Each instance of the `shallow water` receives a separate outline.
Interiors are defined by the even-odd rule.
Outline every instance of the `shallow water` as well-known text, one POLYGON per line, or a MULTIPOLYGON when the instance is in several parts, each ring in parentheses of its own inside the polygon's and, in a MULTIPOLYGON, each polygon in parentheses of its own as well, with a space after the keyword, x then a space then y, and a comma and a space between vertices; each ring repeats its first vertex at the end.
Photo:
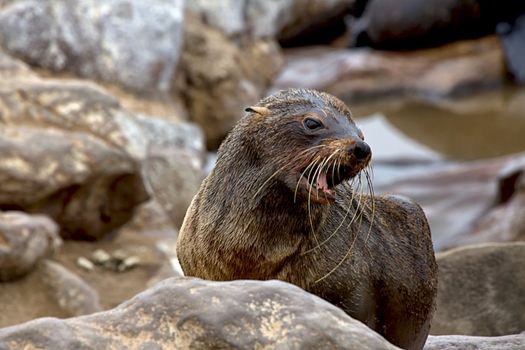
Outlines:
POLYGON ((358 111, 356 121, 363 131, 366 139, 371 144, 375 161, 424 160, 442 160, 462 161, 489 158, 525 151, 525 88, 508 87, 503 89, 456 100, 426 101, 408 100, 395 106, 378 104, 374 107, 379 113, 366 117, 360 117, 358 111))

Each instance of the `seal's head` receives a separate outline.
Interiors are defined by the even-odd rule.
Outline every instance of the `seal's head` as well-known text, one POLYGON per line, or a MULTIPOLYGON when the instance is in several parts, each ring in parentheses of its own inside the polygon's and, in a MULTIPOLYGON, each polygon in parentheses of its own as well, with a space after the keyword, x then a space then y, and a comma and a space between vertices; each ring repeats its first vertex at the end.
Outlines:
MULTIPOLYGON (((231 136, 237 139, 234 146, 248 151, 252 165, 261 162, 265 171, 260 174, 272 180, 284 182, 295 198, 300 198, 322 204, 332 202, 336 197, 335 187, 358 174, 370 162, 371 154, 370 148, 364 141, 364 136, 352 119, 350 110, 342 101, 329 94, 307 89, 290 89, 279 92, 264 99, 254 106, 245 109, 248 113, 238 125, 243 132, 234 129, 231 136)), ((224 147, 229 147, 226 141, 224 147)))

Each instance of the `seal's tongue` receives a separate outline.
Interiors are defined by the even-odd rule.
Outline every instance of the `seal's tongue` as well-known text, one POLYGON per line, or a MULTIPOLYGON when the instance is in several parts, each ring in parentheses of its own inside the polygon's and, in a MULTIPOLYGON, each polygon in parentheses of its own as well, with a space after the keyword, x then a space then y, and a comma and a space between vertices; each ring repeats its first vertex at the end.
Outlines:
POLYGON ((324 172, 320 172, 322 173, 318 176, 317 183, 317 188, 322 190, 324 192, 329 189, 328 187, 326 173, 324 172))
POLYGON ((327 181, 327 174, 324 172, 320 172, 322 173, 318 176, 317 183, 317 189, 328 195, 333 196, 334 192, 334 191, 330 189, 328 184, 327 181))

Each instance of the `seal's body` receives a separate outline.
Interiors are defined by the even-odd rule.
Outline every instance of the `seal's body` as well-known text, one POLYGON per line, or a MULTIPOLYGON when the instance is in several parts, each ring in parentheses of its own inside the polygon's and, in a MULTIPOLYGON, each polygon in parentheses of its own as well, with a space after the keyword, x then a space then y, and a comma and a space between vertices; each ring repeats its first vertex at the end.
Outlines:
POLYGON ((351 119, 350 111, 341 101, 330 95, 310 90, 296 89, 281 92, 263 100, 256 106, 247 109, 248 113, 236 126, 221 146, 216 166, 203 183, 189 208, 181 230, 177 247, 178 258, 186 275, 215 280, 250 279, 280 279, 297 285, 340 307, 351 316, 362 321, 397 346, 409 349, 421 349, 428 334, 436 293, 436 266, 428 224, 420 207, 406 199, 391 196, 375 197, 356 193, 347 182, 365 168, 371 158, 371 151, 363 141, 363 135, 351 119))

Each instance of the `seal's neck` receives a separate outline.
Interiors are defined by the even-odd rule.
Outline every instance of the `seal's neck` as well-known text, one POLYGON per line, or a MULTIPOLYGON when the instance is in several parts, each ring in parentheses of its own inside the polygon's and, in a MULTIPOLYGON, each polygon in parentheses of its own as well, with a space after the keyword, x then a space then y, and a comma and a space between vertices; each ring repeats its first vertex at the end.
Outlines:
POLYGON ((218 215, 213 219, 228 225, 228 231, 232 229, 231 224, 234 223, 236 229, 246 232, 258 232, 267 237, 274 234, 282 237, 287 236, 310 235, 318 230, 328 213, 330 205, 323 205, 297 197, 289 187, 275 175, 275 170, 256 161, 252 158, 235 157, 220 160, 207 180, 207 201, 217 207, 212 211, 218 215), (227 178, 219 175, 228 174, 227 178))

